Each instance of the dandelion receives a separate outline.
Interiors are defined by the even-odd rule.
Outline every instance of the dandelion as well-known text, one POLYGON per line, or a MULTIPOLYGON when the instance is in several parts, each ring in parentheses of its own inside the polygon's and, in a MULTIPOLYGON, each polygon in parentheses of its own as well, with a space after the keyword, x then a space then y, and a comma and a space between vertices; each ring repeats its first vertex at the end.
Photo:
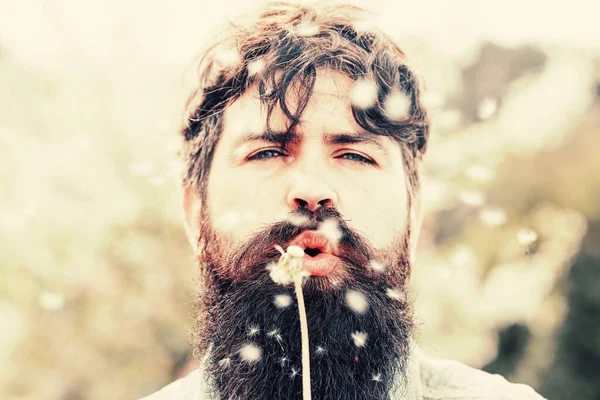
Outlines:
POLYGON ((274 303, 277 308, 282 308, 280 309, 286 308, 290 306, 292 302, 292 299, 290 295, 286 294, 282 294, 280 295, 275 295, 274 298, 274 303))
POLYGON ((362 79, 361 80, 357 80, 354 84, 350 94, 351 101, 354 106, 361 109, 367 109, 372 107, 375 103, 377 99, 378 93, 378 89, 376 83, 370 80, 362 79))
POLYGON ((351 336, 353 340, 356 347, 364 347, 366 344, 367 338, 367 334, 363 332, 357 331, 353 333, 352 332, 351 336))
MULTIPOLYGON (((302 348, 302 373, 303 400, 311 400, 310 369, 309 340, 306 312, 302 288, 302 279, 310 274, 302 268, 302 259, 304 255, 303 249, 297 246, 289 246, 286 253, 280 246, 274 246, 281 254, 279 261, 275 264, 271 264, 267 268, 270 272, 270 276, 273 281, 279 284, 286 285, 293 282, 295 289, 300 317, 301 338, 302 348)), ((294 376, 298 373, 292 369, 294 376)))
POLYGON ((367 310, 368 306, 368 302, 365 295, 359 291, 353 290, 349 290, 346 294, 346 302, 349 308, 355 312, 359 313, 363 313, 367 310))
POLYGON ((261 360, 262 356, 262 349, 254 344, 250 343, 244 345, 240 350, 240 355, 243 360, 251 364, 261 360))

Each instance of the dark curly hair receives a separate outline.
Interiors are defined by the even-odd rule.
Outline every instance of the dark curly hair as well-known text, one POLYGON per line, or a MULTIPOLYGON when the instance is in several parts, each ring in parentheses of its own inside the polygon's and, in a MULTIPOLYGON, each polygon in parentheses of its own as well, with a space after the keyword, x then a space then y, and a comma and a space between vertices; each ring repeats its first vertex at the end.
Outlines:
POLYGON ((426 112, 421 104, 418 78, 408 66, 403 52, 388 35, 366 24, 369 13, 356 6, 326 3, 303 5, 281 2, 271 2, 256 14, 248 14, 237 23, 231 23, 223 33, 200 57, 197 70, 199 81, 187 101, 183 127, 181 131, 184 141, 182 156, 186 165, 183 179, 185 185, 197 185, 204 205, 206 200, 206 187, 214 150, 221 133, 223 110, 253 85, 257 85, 261 101, 267 108, 267 127, 273 110, 277 105, 288 119, 288 133, 294 129, 310 99, 315 82, 317 69, 329 69, 341 72, 354 80, 366 79, 376 83, 378 91, 377 100, 371 107, 364 109, 352 105, 352 113, 357 123, 368 132, 391 137, 401 146, 404 167, 409 183, 409 202, 419 187, 418 162, 425 152, 429 133, 429 123, 426 112), (397 92, 402 93, 411 101, 407 113, 401 120, 386 117, 384 105, 387 96, 397 92), (294 110, 285 99, 292 85, 299 100, 294 110), (230 60, 222 61, 225 49, 229 49, 230 60), (258 73, 255 68, 258 62, 261 67, 258 73))

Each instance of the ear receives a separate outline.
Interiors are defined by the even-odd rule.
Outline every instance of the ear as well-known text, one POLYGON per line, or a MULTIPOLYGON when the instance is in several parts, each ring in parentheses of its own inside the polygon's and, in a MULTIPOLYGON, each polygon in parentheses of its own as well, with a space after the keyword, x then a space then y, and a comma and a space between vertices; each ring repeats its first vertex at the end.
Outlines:
POLYGON ((200 194, 197 185, 184 185, 183 190, 182 206, 184 217, 184 225, 186 234, 189 242, 195 252, 197 248, 197 242, 199 237, 200 231, 201 204, 200 194))

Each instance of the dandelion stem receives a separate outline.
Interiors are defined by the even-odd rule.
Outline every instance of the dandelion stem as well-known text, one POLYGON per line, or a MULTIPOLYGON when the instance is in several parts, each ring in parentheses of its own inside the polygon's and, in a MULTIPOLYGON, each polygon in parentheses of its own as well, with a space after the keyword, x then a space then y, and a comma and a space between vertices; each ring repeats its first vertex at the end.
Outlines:
POLYGON ((294 281, 296 297, 297 297, 300 319, 302 350, 302 376, 303 400, 311 400, 310 366, 309 345, 309 339, 306 312, 302 288, 302 277, 298 277, 294 281))

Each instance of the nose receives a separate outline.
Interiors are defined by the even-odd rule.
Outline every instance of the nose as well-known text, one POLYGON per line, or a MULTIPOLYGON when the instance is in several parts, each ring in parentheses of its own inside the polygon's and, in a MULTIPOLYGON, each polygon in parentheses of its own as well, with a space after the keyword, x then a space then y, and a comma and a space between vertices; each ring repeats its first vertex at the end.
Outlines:
POLYGON ((288 195, 288 205, 293 209, 302 208, 306 208, 314 212, 320 207, 326 207, 335 206, 337 202, 337 198, 333 189, 320 178, 309 178, 305 176, 300 179, 297 179, 293 185, 288 195))

